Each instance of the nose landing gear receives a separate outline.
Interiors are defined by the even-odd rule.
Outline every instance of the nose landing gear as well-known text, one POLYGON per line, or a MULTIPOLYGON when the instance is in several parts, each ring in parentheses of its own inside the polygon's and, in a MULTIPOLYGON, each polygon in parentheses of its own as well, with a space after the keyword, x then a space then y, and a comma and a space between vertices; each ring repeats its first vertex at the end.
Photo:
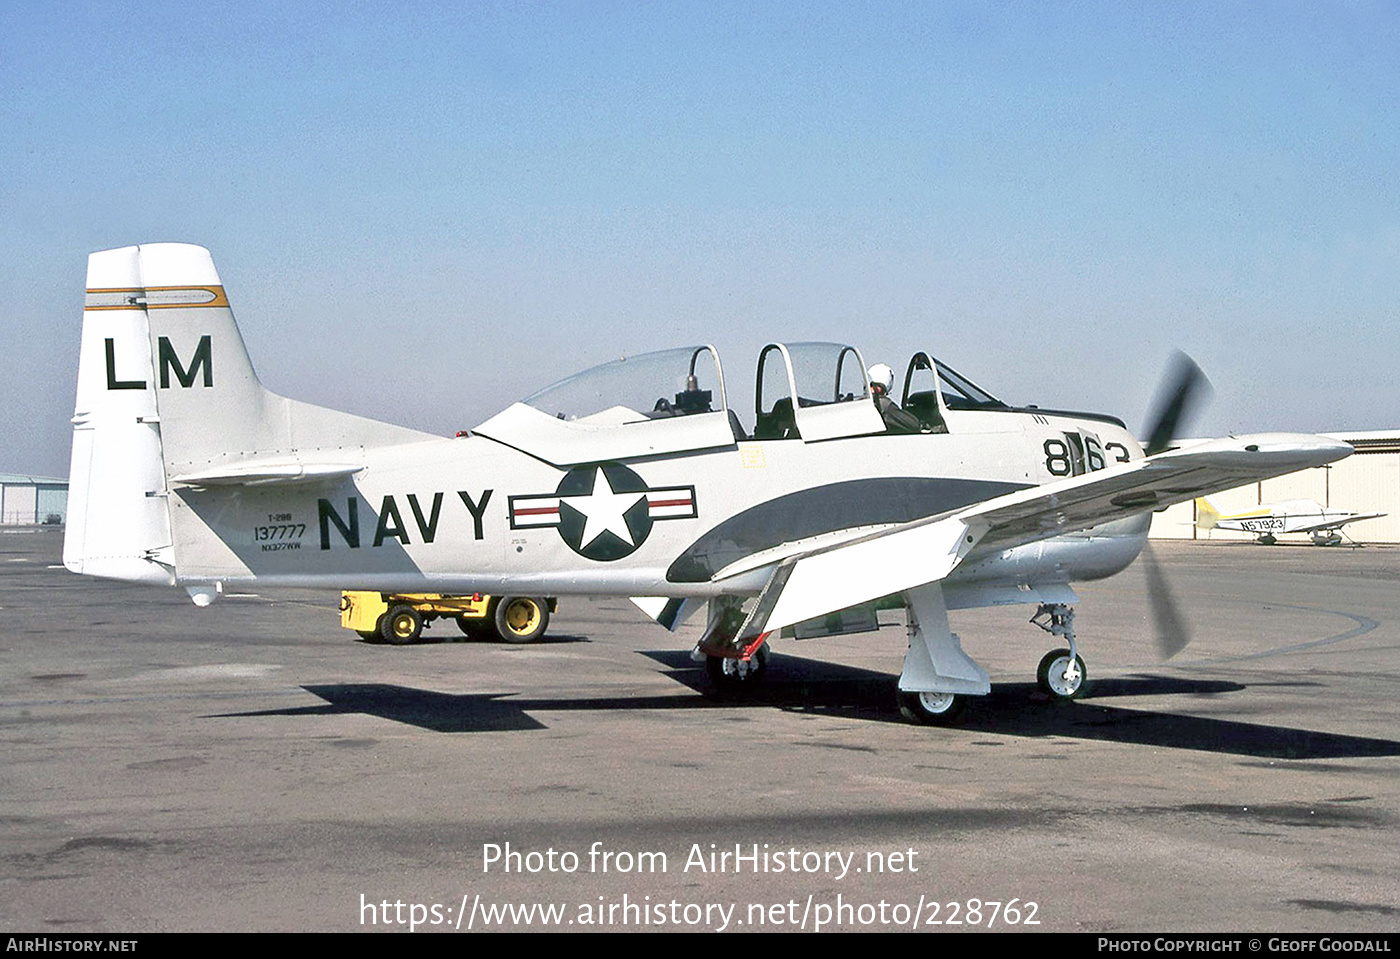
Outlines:
POLYGON ((1052 650, 1043 657, 1037 670, 1037 682, 1042 691, 1058 701, 1068 701, 1079 697, 1084 690, 1087 673, 1084 662, 1077 653, 1073 627, 1074 609, 1066 604, 1041 604, 1030 621, 1053 635, 1061 637, 1069 643, 1069 648, 1052 650))

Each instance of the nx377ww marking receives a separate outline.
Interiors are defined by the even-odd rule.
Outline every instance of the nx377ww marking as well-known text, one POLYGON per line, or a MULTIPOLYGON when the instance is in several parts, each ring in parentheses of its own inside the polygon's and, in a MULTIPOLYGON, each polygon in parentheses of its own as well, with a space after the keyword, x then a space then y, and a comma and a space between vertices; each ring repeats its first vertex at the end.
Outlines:
POLYGON ((1077 695, 1085 676, 1074 638, 1071 581, 1107 577, 1127 567, 1145 546, 1150 512, 1224 488, 1337 460, 1352 450, 1334 439, 1288 434, 1238 436, 1170 450, 1171 436, 1195 378, 1186 374, 1143 448, 1113 416, 1009 407, 922 350, 909 359, 900 393, 874 388, 856 348, 826 343, 770 344, 757 357, 755 409, 732 409, 717 352, 708 345, 637 356, 578 375, 515 403, 462 437, 447 439, 291 400, 267 391, 255 375, 210 255, 197 245, 153 244, 94 253, 89 260, 74 432, 65 565, 82 574, 184 587, 202 605, 227 587, 258 583, 406 593, 627 596, 670 629, 704 606, 708 624, 698 648, 718 681, 740 682, 761 672, 769 634, 787 627, 811 634, 873 627, 873 602, 897 594, 909 610, 910 644, 898 685, 903 710, 917 720, 947 721, 970 696, 989 693, 989 678, 948 628, 948 609, 1011 603, 1040 603, 1036 621, 1068 643, 1041 662, 1040 683, 1055 696, 1077 695))

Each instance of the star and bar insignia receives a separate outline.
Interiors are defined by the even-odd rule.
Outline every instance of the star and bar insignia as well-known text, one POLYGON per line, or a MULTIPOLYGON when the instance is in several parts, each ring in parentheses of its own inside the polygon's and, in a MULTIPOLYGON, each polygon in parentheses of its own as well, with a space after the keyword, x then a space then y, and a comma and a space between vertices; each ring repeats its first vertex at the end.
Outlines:
POLYGON ((620 463, 608 463, 571 469, 566 473, 553 494, 509 496, 510 529, 556 527, 567 546, 584 557, 600 561, 612 561, 632 554, 647 538, 655 521, 697 518, 695 486, 652 488, 635 472, 620 463))

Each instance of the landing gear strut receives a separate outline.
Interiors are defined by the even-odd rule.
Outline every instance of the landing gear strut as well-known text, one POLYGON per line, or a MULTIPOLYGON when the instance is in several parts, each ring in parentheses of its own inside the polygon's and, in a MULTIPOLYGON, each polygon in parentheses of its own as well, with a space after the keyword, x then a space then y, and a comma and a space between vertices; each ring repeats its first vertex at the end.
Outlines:
POLYGON ((986 672, 962 650, 958 637, 949 630, 946 606, 939 583, 933 583, 906 591, 904 595, 908 618, 909 647, 897 688, 897 702, 902 715, 913 722, 931 725, 948 725, 957 722, 967 708, 969 696, 986 696, 990 691, 990 679, 986 672))
POLYGON ((1083 692, 1087 674, 1084 663, 1077 653, 1073 627, 1074 609, 1066 604, 1041 604, 1030 621, 1051 634, 1065 639, 1069 644, 1069 649, 1054 649, 1043 657, 1037 670, 1037 683, 1042 690, 1056 700, 1066 701, 1078 698, 1083 692))
POLYGON ((728 597, 720 597, 710 601, 707 629, 692 653, 692 659, 704 659, 708 675, 714 688, 734 692, 751 688, 761 681, 765 674, 769 656, 766 632, 747 643, 739 643, 738 636, 746 618, 741 601, 728 597))

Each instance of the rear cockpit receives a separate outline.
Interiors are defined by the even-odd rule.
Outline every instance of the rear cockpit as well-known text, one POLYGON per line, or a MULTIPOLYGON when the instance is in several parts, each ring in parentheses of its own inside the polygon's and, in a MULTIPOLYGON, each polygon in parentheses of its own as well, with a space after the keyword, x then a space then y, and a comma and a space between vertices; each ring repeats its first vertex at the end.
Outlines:
POLYGON ((525 398, 522 403, 567 422, 607 425, 618 425, 728 410, 724 382, 718 355, 712 346, 695 346, 625 357, 581 372, 549 386, 525 398))
POLYGON ((513 404, 472 431, 561 466, 660 455, 731 446, 744 435, 729 407, 719 358, 712 346, 694 346, 626 357, 580 372, 513 404))

